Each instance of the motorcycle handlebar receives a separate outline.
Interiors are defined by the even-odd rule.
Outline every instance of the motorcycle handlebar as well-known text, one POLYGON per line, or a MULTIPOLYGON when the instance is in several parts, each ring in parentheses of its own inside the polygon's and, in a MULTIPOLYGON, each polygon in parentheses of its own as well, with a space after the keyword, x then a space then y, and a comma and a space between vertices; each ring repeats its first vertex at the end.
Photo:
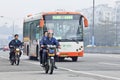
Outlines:
POLYGON ((60 48, 58 46, 54 45, 42 45, 41 48, 60 48))
POLYGON ((20 46, 18 47, 10 45, 10 48, 17 48, 22 49, 20 46))

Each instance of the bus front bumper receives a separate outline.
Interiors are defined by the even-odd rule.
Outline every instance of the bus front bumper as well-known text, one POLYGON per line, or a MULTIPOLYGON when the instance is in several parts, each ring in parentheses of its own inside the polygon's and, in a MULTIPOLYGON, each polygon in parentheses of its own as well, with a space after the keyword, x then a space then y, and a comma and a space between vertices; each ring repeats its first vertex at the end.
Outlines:
POLYGON ((60 57, 83 57, 84 53, 84 51, 80 51, 82 52, 57 52, 57 56, 60 57))

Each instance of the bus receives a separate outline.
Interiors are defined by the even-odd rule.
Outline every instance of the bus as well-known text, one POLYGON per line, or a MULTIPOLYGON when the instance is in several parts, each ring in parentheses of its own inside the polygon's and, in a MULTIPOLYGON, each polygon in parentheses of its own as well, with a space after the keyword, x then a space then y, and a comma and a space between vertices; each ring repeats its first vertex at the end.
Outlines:
POLYGON ((88 26, 88 21, 86 17, 80 13, 78 12, 44 12, 42 13, 41 13, 33 15, 29 15, 24 19, 23 30, 23 34, 24 48, 24 53, 25 53, 29 56, 30 60, 32 58, 39 59, 39 42, 41 39, 43 35, 43 32, 48 30, 52 30, 54 32, 54 36, 59 42, 61 46, 61 49, 58 49, 58 52, 56 53, 57 57, 59 60, 63 60, 65 58, 69 58, 69 56, 72 60, 73 61, 77 61, 78 59, 78 57, 83 57, 84 53, 84 49, 83 32, 83 28, 88 26))

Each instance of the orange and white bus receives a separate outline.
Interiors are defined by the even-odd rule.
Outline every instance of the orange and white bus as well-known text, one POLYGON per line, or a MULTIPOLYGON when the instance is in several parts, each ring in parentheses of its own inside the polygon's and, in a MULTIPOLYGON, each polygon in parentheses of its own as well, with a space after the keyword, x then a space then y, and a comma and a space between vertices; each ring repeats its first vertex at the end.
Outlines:
POLYGON ((86 27, 88 26, 88 22, 85 16, 84 16, 78 12, 44 12, 46 13, 42 13, 34 15, 30 15, 24 19, 23 34, 23 39, 25 44, 25 48, 24 52, 31 58, 35 58, 37 59, 39 55, 39 39, 40 41, 43 35, 43 32, 47 30, 53 30, 54 34, 54 36, 59 42, 61 46, 61 49, 58 50, 57 55, 60 60, 68 57, 72 58, 72 61, 77 61, 78 57, 83 57, 84 53, 84 47, 83 42, 84 44, 83 37, 83 29, 84 25, 86 27))

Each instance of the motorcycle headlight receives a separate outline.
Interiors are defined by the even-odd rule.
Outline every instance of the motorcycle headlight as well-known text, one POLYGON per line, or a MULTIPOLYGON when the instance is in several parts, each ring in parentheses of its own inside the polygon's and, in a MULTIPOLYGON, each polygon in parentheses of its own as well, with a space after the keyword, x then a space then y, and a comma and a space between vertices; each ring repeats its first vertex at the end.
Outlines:
POLYGON ((19 51, 21 49, 17 48, 16 51, 19 51))

